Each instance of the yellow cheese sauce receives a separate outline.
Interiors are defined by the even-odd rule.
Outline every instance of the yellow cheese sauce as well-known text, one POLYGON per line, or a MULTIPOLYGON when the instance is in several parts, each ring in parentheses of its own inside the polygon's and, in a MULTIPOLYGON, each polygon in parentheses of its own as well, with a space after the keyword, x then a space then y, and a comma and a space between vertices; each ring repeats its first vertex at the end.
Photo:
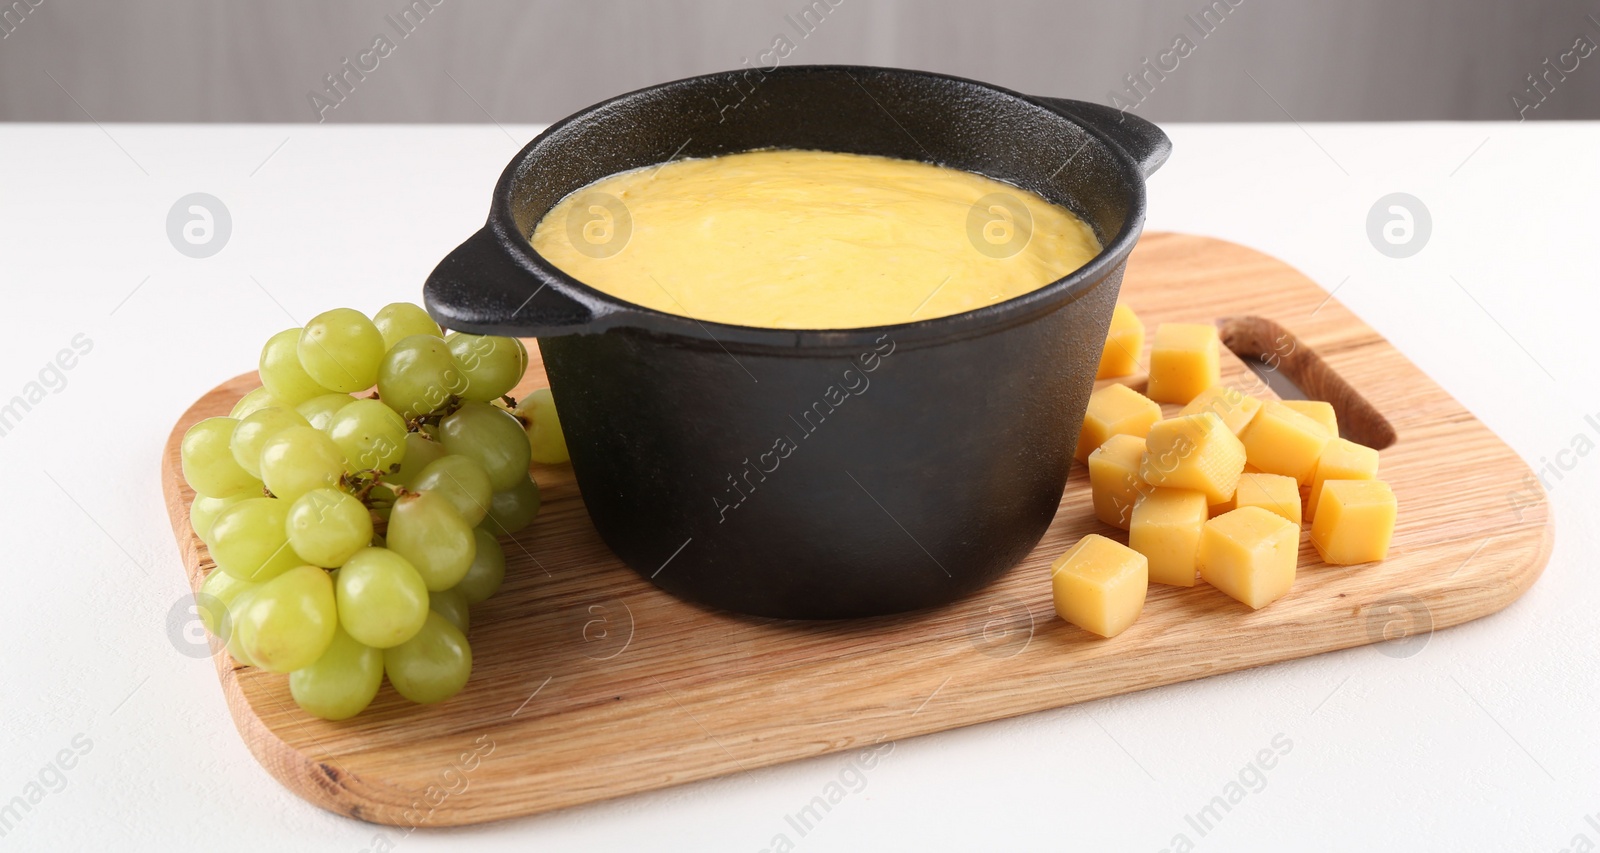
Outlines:
POLYGON ((1090 228, 1072 213, 1029 191, 976 174, 907 160, 819 151, 765 150, 701 159, 680 160, 609 176, 565 197, 538 224, 530 240, 536 251, 562 270, 595 289, 639 305, 702 320, 767 328, 838 329, 907 323, 969 311, 1031 292, 1083 266, 1102 248, 1090 228))

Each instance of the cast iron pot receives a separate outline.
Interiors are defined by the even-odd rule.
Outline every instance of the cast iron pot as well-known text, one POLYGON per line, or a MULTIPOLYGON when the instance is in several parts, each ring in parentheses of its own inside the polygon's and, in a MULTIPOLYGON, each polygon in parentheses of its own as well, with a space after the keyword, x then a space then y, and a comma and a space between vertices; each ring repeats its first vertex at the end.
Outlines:
MULTIPOLYGON (((487 225, 440 262, 425 286, 426 307, 444 327, 470 332, 538 338, 583 500, 600 535, 623 561, 669 593, 706 605, 759 616, 816 619, 877 615, 941 605, 983 587, 1017 563, 1036 544, 1057 511, 1126 260, 1143 226, 1146 177, 1166 159, 1171 143, 1150 123, 1101 105, 1025 95, 955 77, 874 67, 796 66, 767 71, 748 69, 661 84, 597 104, 553 125, 514 157, 495 188, 487 225), (545 261, 526 241, 537 223, 564 196, 612 173, 686 157, 705 157, 768 147, 872 154, 924 161, 976 172, 1028 189, 1073 210, 1090 224, 1106 248, 1069 276, 1020 297, 962 314, 898 325, 841 330, 781 330, 704 322, 627 303, 586 286, 545 261)), ((568 230, 601 252, 624 251, 629 222, 624 205, 599 197, 568 230)), ((976 251, 987 216, 976 209, 968 227, 976 251)))

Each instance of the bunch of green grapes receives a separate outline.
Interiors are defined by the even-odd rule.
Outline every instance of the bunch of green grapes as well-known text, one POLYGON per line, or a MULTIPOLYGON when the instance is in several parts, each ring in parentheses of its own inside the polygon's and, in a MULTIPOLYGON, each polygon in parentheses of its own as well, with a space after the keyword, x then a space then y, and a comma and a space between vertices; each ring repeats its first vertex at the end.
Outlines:
POLYGON ((260 356, 261 387, 245 395, 228 416, 202 420, 186 433, 181 448, 183 473, 196 495, 190 507, 191 524, 218 566, 201 585, 201 618, 237 662, 288 675, 292 696, 303 709, 326 720, 351 718, 371 702, 386 675, 400 694, 417 703, 443 702, 461 690, 470 676, 469 608, 496 593, 506 574, 500 539, 527 527, 539 510, 539 490, 530 473, 530 461, 565 461, 566 451, 547 391, 519 404, 505 396, 523 378, 528 353, 517 339, 443 332, 421 307, 395 302, 369 318, 351 309, 334 309, 268 339, 260 356))

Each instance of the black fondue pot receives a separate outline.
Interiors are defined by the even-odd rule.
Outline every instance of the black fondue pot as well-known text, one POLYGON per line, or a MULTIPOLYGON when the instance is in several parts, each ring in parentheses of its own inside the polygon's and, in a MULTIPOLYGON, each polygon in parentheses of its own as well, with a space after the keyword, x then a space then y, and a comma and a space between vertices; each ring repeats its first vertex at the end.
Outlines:
MULTIPOLYGON (((1160 129, 1141 119, 1098 104, 1028 96, 965 79, 893 68, 797 66, 721 73, 658 85, 594 105, 550 127, 511 160, 494 191, 487 224, 437 265, 426 284, 425 305, 442 326, 470 332, 538 338, 583 500, 600 535, 622 560, 661 588, 694 602, 753 615, 813 619, 877 615, 940 605, 983 587, 1017 563, 1038 542, 1057 510, 1127 259, 1140 233, 1145 213, 1145 178, 1166 159, 1171 145, 1160 129), (1090 264, 1031 293, 966 313, 898 325, 838 330, 787 330, 705 322, 628 303, 589 287, 548 263, 526 240, 542 217, 565 196, 607 175, 682 157, 706 157, 763 148, 813 149, 914 159, 978 173, 1031 190, 1074 211, 1093 228, 1105 248, 1090 264)), ((626 251, 627 210, 612 198, 596 198, 592 221, 572 225, 599 252, 626 251)), ((968 227, 976 251, 1008 251, 985 244, 990 211, 976 209, 968 227)))

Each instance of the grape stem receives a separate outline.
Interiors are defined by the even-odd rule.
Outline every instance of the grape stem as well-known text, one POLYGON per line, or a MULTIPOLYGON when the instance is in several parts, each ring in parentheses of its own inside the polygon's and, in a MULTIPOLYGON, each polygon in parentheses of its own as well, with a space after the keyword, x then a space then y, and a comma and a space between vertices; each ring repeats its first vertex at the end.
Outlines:
POLYGON ((531 419, 524 416, 515 410, 519 404, 516 398, 506 394, 501 397, 502 402, 506 405, 506 411, 514 417, 522 426, 525 431, 531 424, 531 419))
POLYGON ((445 418, 459 409, 463 401, 458 395, 450 395, 442 406, 428 413, 415 416, 406 422, 407 432, 422 432, 424 426, 436 426, 445 418))
POLYGON ((380 469, 364 469, 347 473, 341 476, 341 485, 370 509, 384 502, 372 497, 373 490, 382 484, 398 492, 399 486, 391 486, 384 481, 384 474, 394 474, 398 469, 397 465, 386 472, 380 469))

